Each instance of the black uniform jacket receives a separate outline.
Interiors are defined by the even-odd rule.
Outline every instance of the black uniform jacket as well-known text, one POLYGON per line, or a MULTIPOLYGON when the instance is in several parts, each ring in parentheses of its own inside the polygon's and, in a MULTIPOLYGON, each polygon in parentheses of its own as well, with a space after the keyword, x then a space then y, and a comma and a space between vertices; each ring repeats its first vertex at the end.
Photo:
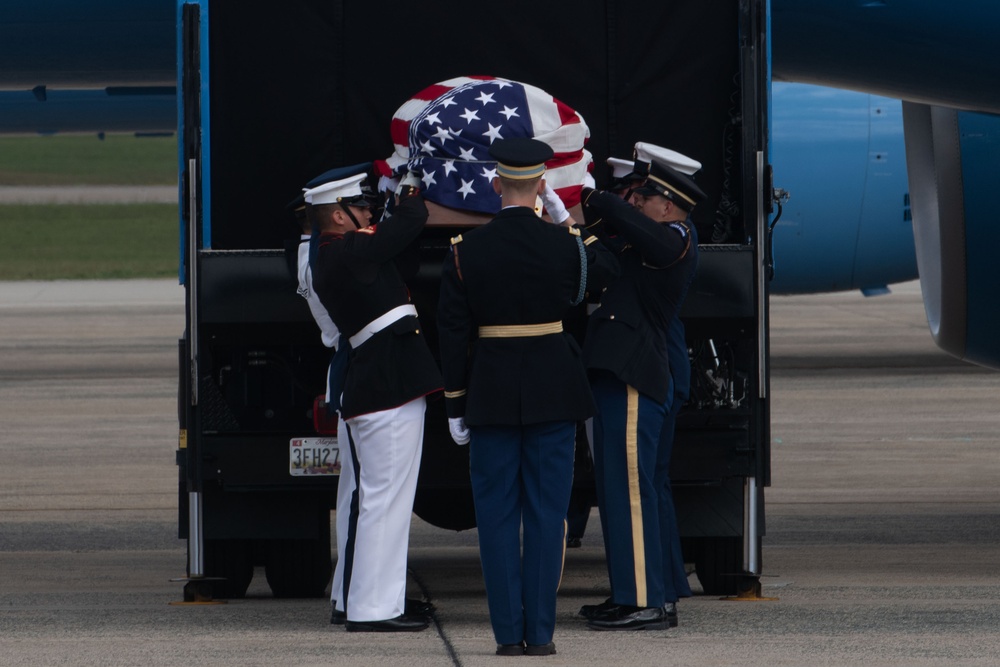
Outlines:
POLYGON ((578 345, 567 332, 533 336, 479 337, 479 327, 560 323, 580 295, 582 278, 586 287, 618 276, 615 256, 587 233, 545 222, 529 207, 511 207, 503 210, 490 222, 455 239, 444 263, 438 315, 438 324, 448 417, 464 417, 468 425, 524 425, 551 421, 584 419, 593 414, 594 407, 578 345), (582 275, 580 239, 583 243, 586 277, 582 275))
POLYGON ((678 313, 697 267, 697 241, 691 220, 683 222, 657 223, 639 212, 618 196, 603 192, 587 192, 584 204, 584 213, 592 231, 617 252, 621 268, 621 277, 611 284, 601 296, 600 305, 590 317, 584 344, 584 358, 587 369, 609 371, 622 381, 662 403, 668 398, 670 382, 667 342, 670 321, 678 313))
MULTIPOLYGON (((409 293, 404 280, 414 274, 419 263, 412 261, 416 249, 415 242, 427 219, 427 209, 419 195, 402 199, 392 217, 375 225, 341 235, 324 235, 321 239, 313 277, 314 289, 343 336, 351 338, 366 325, 393 308, 410 303, 409 293)), ((383 329, 352 351, 344 384, 342 415, 347 418, 400 406, 416 398, 441 390, 442 382, 437 366, 422 334, 418 317, 406 316, 383 329)))

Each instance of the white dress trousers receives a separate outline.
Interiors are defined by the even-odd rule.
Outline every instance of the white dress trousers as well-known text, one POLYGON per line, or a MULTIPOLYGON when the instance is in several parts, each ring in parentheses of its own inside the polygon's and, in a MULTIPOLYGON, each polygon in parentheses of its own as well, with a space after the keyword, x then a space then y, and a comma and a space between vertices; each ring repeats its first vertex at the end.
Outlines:
POLYGON ((347 539, 351 514, 350 510, 353 496, 356 488, 353 461, 346 427, 338 413, 338 443, 340 450, 341 472, 339 477, 336 504, 336 530, 337 558, 331 590, 331 600, 339 611, 344 611, 343 580, 345 561, 343 557, 347 548, 347 539))
MULTIPOLYGON (((340 511, 337 518, 338 570, 343 559, 342 584, 348 620, 361 622, 391 619, 403 614, 406 594, 408 539, 421 456, 426 402, 425 397, 419 397, 399 407, 354 417, 346 421, 347 429, 341 438, 342 446, 350 444, 357 478, 358 512, 350 511, 347 530, 341 531, 340 511), (354 550, 347 559, 347 542, 353 537, 354 550)), ((342 471, 341 484, 345 482, 342 471)))

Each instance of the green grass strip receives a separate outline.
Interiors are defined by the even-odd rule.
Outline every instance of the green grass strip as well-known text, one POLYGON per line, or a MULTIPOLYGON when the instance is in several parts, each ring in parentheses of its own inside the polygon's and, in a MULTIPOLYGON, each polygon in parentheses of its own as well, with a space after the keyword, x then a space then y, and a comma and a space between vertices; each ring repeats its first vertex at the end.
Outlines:
POLYGON ((177 182, 177 140, 175 136, 137 137, 131 135, 109 134, 103 140, 94 135, 18 136, 0 137, 0 185, 171 185, 177 182))
POLYGON ((178 216, 176 204, 125 204, 121 205, 0 205, 0 280, 115 279, 176 277, 178 269, 178 216))

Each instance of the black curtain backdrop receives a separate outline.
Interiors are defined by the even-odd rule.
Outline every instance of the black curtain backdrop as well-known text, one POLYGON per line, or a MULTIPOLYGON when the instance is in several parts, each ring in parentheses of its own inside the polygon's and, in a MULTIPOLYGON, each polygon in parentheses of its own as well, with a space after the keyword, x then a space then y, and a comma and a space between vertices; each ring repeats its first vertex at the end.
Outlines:
POLYGON ((212 246, 217 249, 279 248, 289 231, 286 207, 307 180, 329 168, 387 157, 393 152, 388 129, 393 112, 414 93, 434 83, 462 75, 496 75, 540 87, 581 113, 589 127, 598 185, 608 179, 607 156, 631 158, 633 142, 644 141, 672 148, 701 161, 705 167, 696 177, 710 199, 695 212, 702 242, 707 242, 725 177, 727 153, 732 156, 730 185, 739 188, 739 145, 726 145, 727 128, 738 109, 738 9, 732 0, 680 0, 638 4, 607 0, 578 0, 570 4, 512 0, 500 4, 447 0, 435 2, 350 2, 322 0, 212 0, 209 9, 210 39, 212 246))

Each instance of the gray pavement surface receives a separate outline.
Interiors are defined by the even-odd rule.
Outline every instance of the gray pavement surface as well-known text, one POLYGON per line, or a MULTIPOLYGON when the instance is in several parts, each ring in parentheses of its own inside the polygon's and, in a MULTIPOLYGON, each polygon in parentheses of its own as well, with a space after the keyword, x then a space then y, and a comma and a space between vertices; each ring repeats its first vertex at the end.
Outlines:
POLYGON ((182 586, 169 580, 185 573, 185 544, 177 539, 176 398, 176 341, 183 329, 183 290, 172 281, 0 283, 0 665, 428 665, 497 665, 535 660, 551 665, 833 665, 897 666, 1000 665, 1000 374, 957 362, 933 347, 916 284, 898 286, 891 295, 867 299, 856 294, 772 298, 772 390, 773 484, 767 491, 767 534, 764 539, 762 592, 776 601, 726 601, 702 595, 680 601, 680 627, 662 632, 594 633, 574 616, 580 605, 600 601, 608 594, 597 516, 592 517, 582 548, 568 551, 556 629, 557 655, 539 659, 495 657, 473 531, 450 533, 415 520, 411 538, 411 594, 428 596, 438 606, 437 623, 424 633, 393 635, 350 634, 329 625, 327 600, 274 600, 259 570, 246 599, 213 606, 176 606, 182 586))
POLYGON ((178 189, 176 185, 160 186, 126 186, 116 185, 102 186, 86 185, 64 186, 18 186, 0 185, 0 204, 117 204, 150 203, 178 204, 178 189))

